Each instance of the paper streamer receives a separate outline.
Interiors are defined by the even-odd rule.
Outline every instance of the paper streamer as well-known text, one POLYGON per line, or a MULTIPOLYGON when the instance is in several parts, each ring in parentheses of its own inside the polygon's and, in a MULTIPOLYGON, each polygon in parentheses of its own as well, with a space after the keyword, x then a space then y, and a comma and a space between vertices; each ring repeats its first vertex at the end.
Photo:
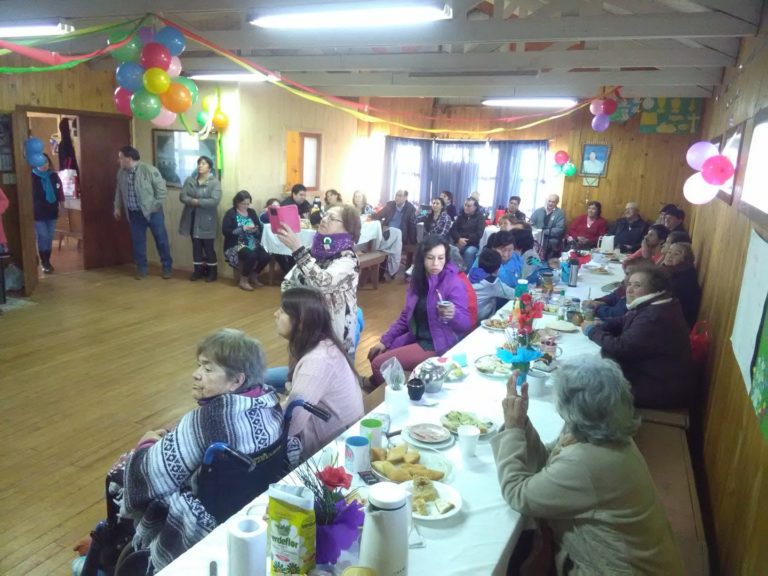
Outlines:
POLYGON ((230 522, 228 528, 228 576, 266 576, 266 558, 267 524, 258 518, 253 516, 244 516, 230 522))

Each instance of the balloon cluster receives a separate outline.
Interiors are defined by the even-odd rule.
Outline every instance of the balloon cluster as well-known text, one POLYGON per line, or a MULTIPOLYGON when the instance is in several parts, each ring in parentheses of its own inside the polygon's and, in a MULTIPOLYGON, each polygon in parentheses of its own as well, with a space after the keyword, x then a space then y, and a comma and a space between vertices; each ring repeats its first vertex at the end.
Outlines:
POLYGON ((603 98, 592 100, 589 108, 594 117, 593 117, 591 124, 593 130, 597 132, 603 132, 608 129, 610 122, 610 117, 616 110, 618 105, 616 100, 611 98, 603 98))
POLYGON ((44 144, 39 138, 31 137, 24 142, 24 155, 28 164, 33 168, 41 166, 47 162, 47 159, 44 155, 44 144))
POLYGON ((226 114, 220 110, 220 102, 216 95, 210 95, 203 98, 202 103, 203 110, 198 113, 196 117, 197 121, 201 128, 211 123, 214 127, 223 132, 228 125, 228 118, 226 114))
MULTIPOLYGON (((111 52, 112 57, 120 62, 116 70, 116 77, 118 85, 113 98, 117 110, 123 114, 150 121, 158 127, 168 127, 176 120, 177 114, 187 111, 198 99, 198 89, 193 80, 180 76, 182 66, 179 56, 185 49, 185 40, 183 34, 175 27, 167 26, 155 32, 152 28, 142 27, 123 45, 111 52)), ((124 41, 126 36, 125 31, 116 31, 108 38, 108 45, 124 41)))
POLYGON ((734 176, 735 169, 730 159, 726 156, 720 154, 717 146, 707 141, 701 141, 691 145, 686 154, 686 160, 689 166, 698 172, 688 178, 684 185, 683 192, 686 199, 693 204, 703 204, 712 200, 717 194, 718 189, 734 176))
POLYGON ((561 173, 568 177, 574 176, 577 171, 576 167, 570 160, 569 154, 563 150, 559 150, 554 154, 555 164, 555 170, 557 173, 561 173))

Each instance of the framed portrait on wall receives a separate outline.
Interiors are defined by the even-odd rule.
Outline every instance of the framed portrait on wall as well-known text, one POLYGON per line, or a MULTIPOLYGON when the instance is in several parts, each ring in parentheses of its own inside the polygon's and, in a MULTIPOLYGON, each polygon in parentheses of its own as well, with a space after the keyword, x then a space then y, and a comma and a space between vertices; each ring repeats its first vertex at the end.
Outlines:
POLYGON ((186 178, 197 172, 197 159, 201 156, 209 156, 216 167, 216 138, 201 140, 195 135, 191 135, 185 131, 152 129, 153 141, 153 164, 160 172, 168 186, 181 187, 186 178))
POLYGON ((607 168, 610 152, 610 146, 605 144, 584 144, 583 149, 580 174, 584 176, 603 177, 607 175, 607 168))

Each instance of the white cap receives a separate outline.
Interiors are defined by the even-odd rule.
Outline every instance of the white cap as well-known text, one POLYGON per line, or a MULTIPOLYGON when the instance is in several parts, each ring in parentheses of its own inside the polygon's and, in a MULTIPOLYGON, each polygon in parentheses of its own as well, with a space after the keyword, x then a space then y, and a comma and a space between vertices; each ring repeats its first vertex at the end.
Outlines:
POLYGON ((375 507, 385 510, 393 510, 398 509, 404 506, 406 502, 407 496, 406 490, 400 485, 390 482, 379 482, 369 487, 368 494, 368 501, 375 507))

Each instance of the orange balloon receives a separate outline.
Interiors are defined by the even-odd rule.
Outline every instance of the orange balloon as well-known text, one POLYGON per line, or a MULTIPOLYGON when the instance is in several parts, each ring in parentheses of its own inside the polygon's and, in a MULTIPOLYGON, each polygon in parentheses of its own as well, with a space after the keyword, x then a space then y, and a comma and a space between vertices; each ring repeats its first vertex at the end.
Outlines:
POLYGON ((189 109, 192 103, 192 97, 190 92, 187 87, 180 83, 172 82, 169 88, 163 93, 160 96, 163 106, 172 112, 178 113, 182 113, 189 109))
POLYGON ((214 127, 222 131, 226 129, 228 125, 229 120, 226 114, 220 111, 216 111, 213 117, 212 122, 214 127))

